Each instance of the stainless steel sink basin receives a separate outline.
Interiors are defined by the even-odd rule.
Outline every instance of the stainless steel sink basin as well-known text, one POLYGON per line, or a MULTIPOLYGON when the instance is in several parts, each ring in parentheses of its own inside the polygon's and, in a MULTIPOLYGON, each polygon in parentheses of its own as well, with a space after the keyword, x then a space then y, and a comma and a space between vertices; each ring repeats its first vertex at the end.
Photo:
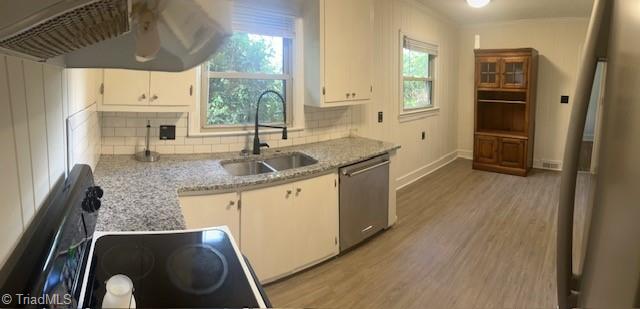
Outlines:
POLYGON ((275 172, 275 170, 266 165, 260 161, 244 161, 240 162, 236 162, 222 163, 223 168, 232 175, 237 176, 244 176, 261 174, 275 172))
POLYGON ((286 155, 279 156, 265 160, 263 162, 279 171, 284 170, 302 167, 312 165, 318 163, 318 161, 311 157, 307 155, 300 153, 294 153, 286 155))
POLYGON ((290 154, 282 155, 263 160, 254 160, 223 162, 221 164, 226 171, 232 175, 237 176, 242 176, 255 175, 269 173, 291 169, 312 165, 318 163, 318 161, 307 155, 300 153, 292 153, 290 154))

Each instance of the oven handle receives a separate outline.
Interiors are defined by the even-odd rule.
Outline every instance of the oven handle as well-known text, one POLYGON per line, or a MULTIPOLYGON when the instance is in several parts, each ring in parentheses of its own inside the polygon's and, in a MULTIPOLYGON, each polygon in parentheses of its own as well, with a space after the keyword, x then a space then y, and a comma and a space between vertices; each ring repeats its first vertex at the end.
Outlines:
POLYGON ((348 170, 343 171, 343 175, 345 175, 349 177, 352 177, 366 172, 379 167, 384 166, 389 164, 389 161, 387 160, 382 162, 359 170, 353 171, 346 171, 348 170))

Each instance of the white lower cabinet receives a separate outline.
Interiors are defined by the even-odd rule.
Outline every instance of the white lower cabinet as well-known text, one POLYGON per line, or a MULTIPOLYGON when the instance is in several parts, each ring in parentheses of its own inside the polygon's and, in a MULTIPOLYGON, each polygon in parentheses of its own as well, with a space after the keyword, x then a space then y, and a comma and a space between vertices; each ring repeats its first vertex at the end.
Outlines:
POLYGON ((250 191, 242 192, 241 229, 241 250, 248 258, 261 283, 292 271, 295 267, 295 261, 294 254, 297 249, 295 245, 297 219, 294 207, 293 184, 286 184, 250 191))
POLYGON ((225 225, 228 226, 236 242, 240 243, 240 220, 239 199, 239 194, 235 192, 231 193, 212 195, 188 196, 180 197, 180 204, 187 229, 195 229, 212 227, 225 225))
POLYGON ((338 199, 337 174, 334 173, 310 179, 263 189, 242 192, 241 223, 241 250, 249 259, 258 277, 262 283, 270 282, 339 254, 338 238, 338 199))
POLYGON ((271 282, 339 254, 338 234, 339 222, 337 172, 313 178, 239 193, 179 197, 186 225, 188 229, 228 225, 243 253, 250 261, 261 283, 271 282))

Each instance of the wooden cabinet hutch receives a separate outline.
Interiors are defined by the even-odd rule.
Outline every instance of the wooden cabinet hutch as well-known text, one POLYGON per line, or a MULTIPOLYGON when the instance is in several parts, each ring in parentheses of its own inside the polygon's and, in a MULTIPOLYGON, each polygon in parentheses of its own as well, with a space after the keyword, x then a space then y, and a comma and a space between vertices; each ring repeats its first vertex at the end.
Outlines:
POLYGON ((474 155, 473 168, 483 170, 525 176, 532 166, 535 124, 535 111, 538 53, 534 48, 523 48, 519 49, 475 49, 475 108, 474 155))

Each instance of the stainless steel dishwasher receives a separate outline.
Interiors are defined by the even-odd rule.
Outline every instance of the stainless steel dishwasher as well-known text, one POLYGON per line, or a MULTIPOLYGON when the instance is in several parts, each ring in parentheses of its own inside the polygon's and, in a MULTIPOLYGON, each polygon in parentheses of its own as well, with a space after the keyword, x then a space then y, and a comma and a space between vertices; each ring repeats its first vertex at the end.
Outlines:
POLYGON ((340 202, 339 209, 339 217, 340 251, 344 251, 370 237, 387 227, 388 221, 389 177, 389 155, 382 155, 365 161, 341 168, 339 172, 340 182, 339 198, 340 202))

